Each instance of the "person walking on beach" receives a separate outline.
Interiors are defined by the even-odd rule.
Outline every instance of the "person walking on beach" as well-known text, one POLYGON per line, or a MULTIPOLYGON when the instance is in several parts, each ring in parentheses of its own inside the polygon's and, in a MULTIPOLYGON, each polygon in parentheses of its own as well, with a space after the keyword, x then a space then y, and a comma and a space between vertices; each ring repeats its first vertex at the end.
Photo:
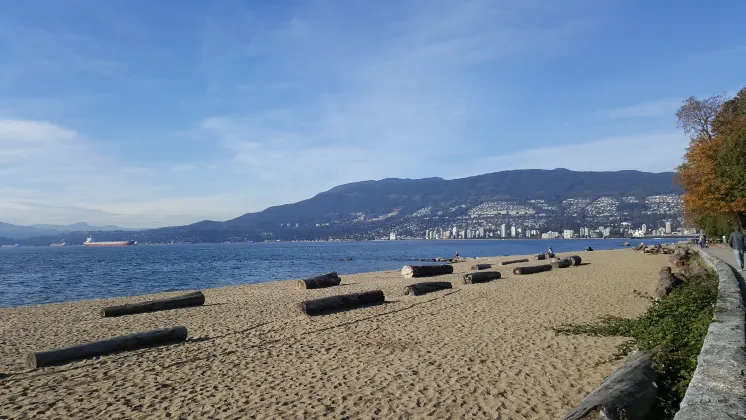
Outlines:
POLYGON ((746 235, 740 229, 736 229, 733 233, 731 233, 728 239, 728 244, 733 250, 736 260, 736 265, 738 269, 742 272, 744 271, 744 253, 746 250, 746 235))

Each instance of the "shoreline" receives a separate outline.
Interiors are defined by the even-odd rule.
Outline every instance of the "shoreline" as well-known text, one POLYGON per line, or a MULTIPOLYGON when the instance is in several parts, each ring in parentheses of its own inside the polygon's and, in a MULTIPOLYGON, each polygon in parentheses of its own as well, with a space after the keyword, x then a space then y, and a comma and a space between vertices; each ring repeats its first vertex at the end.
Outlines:
POLYGON ((569 253, 582 256, 584 265, 526 276, 512 275, 512 267, 538 263, 496 266, 505 278, 484 284, 464 285, 457 280, 472 264, 500 262, 517 256, 480 258, 454 264, 455 274, 436 277, 437 281, 452 281, 454 289, 416 297, 402 295, 403 286, 430 279, 403 279, 398 270, 342 275, 342 285, 326 289, 297 290, 292 280, 203 289, 207 299, 205 306, 113 318, 98 318, 99 307, 178 295, 184 291, 7 308, 0 309, 0 331, 6 344, 0 350, 0 372, 12 375, 1 380, 0 416, 45 418, 160 417, 197 417, 232 418, 245 416, 294 418, 319 416, 342 417, 496 417, 541 419, 562 417, 621 362, 609 360, 622 338, 556 336, 551 328, 560 324, 589 322, 604 316, 638 316, 650 303, 633 292, 652 293, 660 266, 666 264, 666 257, 617 250, 569 253), (26 353, 176 325, 186 325, 190 339, 185 343, 114 354, 26 372, 21 363, 26 353), (386 304, 312 318, 299 314, 296 304, 301 300, 378 289, 385 291, 386 304))

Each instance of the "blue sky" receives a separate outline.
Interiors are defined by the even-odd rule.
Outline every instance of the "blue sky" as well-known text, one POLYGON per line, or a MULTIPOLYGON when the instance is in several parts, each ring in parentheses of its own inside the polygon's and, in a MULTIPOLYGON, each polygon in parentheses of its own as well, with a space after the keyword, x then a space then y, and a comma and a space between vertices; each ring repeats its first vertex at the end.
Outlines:
POLYGON ((667 171, 679 164, 688 140, 675 126, 675 109, 688 95, 732 94, 745 85, 746 43, 742 28, 746 1, 720 1, 540 0, 262 1, 86 1, 0 0, 0 221, 22 224, 87 222, 149 227, 189 223, 205 219, 224 220, 272 205, 298 201, 342 183, 390 177, 459 177, 516 168, 667 171))

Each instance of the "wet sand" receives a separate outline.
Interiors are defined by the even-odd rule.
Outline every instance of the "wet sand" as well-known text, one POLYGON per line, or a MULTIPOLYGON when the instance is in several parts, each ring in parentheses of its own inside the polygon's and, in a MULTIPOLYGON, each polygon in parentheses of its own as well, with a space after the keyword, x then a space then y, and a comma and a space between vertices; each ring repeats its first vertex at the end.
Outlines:
POLYGON ((667 255, 645 255, 628 250, 580 252, 584 265, 524 276, 512 275, 512 267, 538 263, 494 266, 505 278, 485 284, 463 285, 460 278, 475 263, 497 263, 517 256, 479 259, 453 265, 456 273, 435 278, 439 281, 452 281, 455 288, 417 297, 403 295, 403 286, 428 279, 404 279, 397 270, 342 276, 342 286, 316 290, 297 290, 293 282, 286 281, 203 290, 207 300, 205 306, 105 319, 99 316, 100 307, 177 295, 184 292, 0 309, 0 379, 0 410, 0 418, 62 418, 85 419, 119 418, 228 419, 259 418, 438 418, 560 419, 621 362, 610 360, 622 338, 555 335, 551 328, 566 323, 583 323, 605 316, 637 316, 650 304, 633 292, 653 293, 659 268, 667 263, 667 255), (28 371, 22 363, 27 352, 38 351, 182 324, 190 330, 188 342, 116 354, 28 371), (301 314, 296 303, 306 299, 378 289, 385 291, 386 304, 312 318, 301 314))

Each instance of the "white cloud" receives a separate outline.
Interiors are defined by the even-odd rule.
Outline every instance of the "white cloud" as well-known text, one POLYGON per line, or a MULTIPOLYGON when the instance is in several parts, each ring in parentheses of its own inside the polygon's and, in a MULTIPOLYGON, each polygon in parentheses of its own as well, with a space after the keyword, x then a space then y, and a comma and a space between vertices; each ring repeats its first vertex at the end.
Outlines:
POLYGON ((685 136, 679 133, 660 133, 635 136, 603 139, 589 142, 532 149, 490 157, 479 162, 477 166, 481 168, 490 168, 494 171, 516 169, 544 169, 565 168, 582 171, 602 171, 635 170, 650 172, 659 172, 672 171, 681 163, 682 157, 689 141, 685 136))
POLYGON ((677 109, 681 104, 682 99, 663 99, 611 109, 607 109, 599 112, 606 117, 617 119, 623 119, 642 118, 666 116, 673 117, 677 109))

